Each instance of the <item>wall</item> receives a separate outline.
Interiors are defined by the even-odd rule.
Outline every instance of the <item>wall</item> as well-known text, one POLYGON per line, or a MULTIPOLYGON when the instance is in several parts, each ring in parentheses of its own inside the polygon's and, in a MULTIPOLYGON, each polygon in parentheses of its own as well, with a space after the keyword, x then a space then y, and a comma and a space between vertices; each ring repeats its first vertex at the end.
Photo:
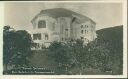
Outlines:
MULTIPOLYGON (((56 19, 53 18, 48 16, 41 15, 37 19, 35 19, 35 21, 32 23, 35 24, 33 25, 33 30, 32 32, 31 35, 36 34, 36 33, 41 33, 41 40, 34 40, 34 42, 42 44, 43 43, 44 44, 44 43, 48 43, 52 41, 55 39, 53 38, 54 36, 53 36, 53 32, 55 32, 57 29, 53 30, 53 24, 54 26, 57 26, 57 22, 56 19), (38 21, 43 20, 46 21, 46 28, 38 28, 38 21), (48 34, 48 40, 45 40, 45 34, 48 34), (34 25, 36 25, 34 26, 34 25)), ((47 44, 45 44, 46 46, 47 44)), ((58 28, 56 27, 56 28, 58 28)), ((32 36, 32 37, 34 37, 32 36)))
POLYGON ((70 37, 70 23, 71 19, 68 17, 60 17, 56 20, 58 21, 58 26, 60 27, 59 31, 60 30, 59 34, 60 33, 59 37, 60 36, 61 41, 63 41, 67 39, 67 41, 70 37))
POLYGON ((42 37, 41 35, 42 39, 40 40, 33 40, 37 43, 44 44, 44 42, 46 46, 49 46, 49 44, 46 44, 54 41, 66 41, 70 39, 81 39, 81 37, 83 37, 85 41, 86 44, 87 40, 85 40, 85 38, 89 40, 89 41, 93 41, 96 38, 95 25, 91 20, 86 21, 83 23, 84 22, 80 23, 76 21, 80 20, 76 18, 73 23, 72 21, 73 17, 62 17, 54 18, 44 15, 39 15, 35 20, 33 23, 33 29, 32 34, 39 33, 41 33, 42 37), (46 22, 46 28, 38 28, 38 21, 40 20, 45 20, 46 22), (47 40, 45 40, 44 34, 48 34, 49 39, 47 40), (81 30, 83 29, 84 30, 83 34, 81 34, 81 30), (81 26, 82 25, 84 26, 82 29, 81 26), (87 33, 85 33, 85 30, 87 30, 87 33), (89 27, 84 27, 86 26, 84 25, 88 26, 89 27))

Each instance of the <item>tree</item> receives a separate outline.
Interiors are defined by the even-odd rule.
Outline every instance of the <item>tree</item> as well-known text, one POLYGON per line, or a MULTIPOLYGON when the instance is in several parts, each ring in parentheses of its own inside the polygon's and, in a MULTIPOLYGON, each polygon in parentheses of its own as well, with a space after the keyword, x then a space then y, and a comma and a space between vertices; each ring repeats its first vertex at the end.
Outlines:
MULTIPOLYGON (((84 41, 77 39, 79 40, 68 41, 64 43, 58 42, 53 42, 48 49, 48 51, 49 57, 59 64, 67 64, 71 67, 67 67, 69 72, 70 71, 72 72, 76 69, 79 69, 75 72, 77 73, 72 73, 73 74, 85 74, 87 68, 92 70, 92 73, 96 71, 96 72, 98 71, 100 73, 108 74, 107 71, 109 71, 109 74, 120 74, 122 73, 123 55, 122 57, 123 47, 123 38, 122 40, 123 33, 119 26, 118 29, 106 29, 100 32, 99 30, 98 36, 95 40, 90 42, 86 45, 82 42, 84 41)), ((65 67, 66 68, 64 65, 61 65, 61 67, 65 67)))
POLYGON ((68 43, 68 46, 70 46, 71 52, 68 52, 71 54, 71 58, 72 58, 74 65, 75 63, 76 68, 80 69, 79 70, 79 71, 76 72, 80 74, 80 75, 84 73, 81 72, 83 72, 83 68, 87 65, 84 64, 86 64, 86 60, 84 59, 86 59, 87 49, 86 45, 84 45, 83 41, 79 39, 76 40, 72 42, 68 43))
POLYGON ((110 70, 110 67, 112 63, 111 64, 110 50, 106 47, 108 47, 108 42, 104 42, 100 43, 102 42, 98 40, 100 39, 96 39, 96 40, 88 44, 89 52, 89 56, 90 62, 88 62, 89 66, 90 66, 95 69, 99 69, 104 72, 104 71, 109 70, 110 70))
POLYGON ((6 66, 5 66, 6 68, 8 64, 12 64, 16 66, 24 66, 30 64, 27 62, 29 62, 27 58, 31 55, 32 40, 30 35, 27 31, 23 30, 21 30, 15 31, 15 30, 10 28, 10 26, 5 26, 3 32, 3 61, 6 66))
POLYGON ((49 57, 57 63, 57 67, 60 68, 59 74, 60 73, 65 73, 68 74, 66 73, 71 64, 71 60, 72 62, 70 55, 69 51, 70 53, 70 47, 69 49, 67 45, 66 44, 66 43, 57 42, 53 42, 49 47, 48 50, 48 54, 47 52, 48 57, 49 57))
POLYGON ((82 74, 83 69, 85 66, 85 57, 87 50, 85 45, 83 45, 83 41, 81 40, 77 40, 73 41, 68 41, 64 43, 60 42, 54 42, 49 46, 48 51, 49 49, 48 55, 51 59, 58 63, 58 67, 60 68, 60 67, 64 69, 64 71, 68 71, 66 72, 65 73, 65 74, 69 74, 69 73, 71 74, 72 73, 72 69, 75 65, 75 68, 79 68, 79 72, 78 70, 77 73, 82 74))
POLYGON ((10 60, 13 55, 12 51, 14 50, 14 42, 13 37, 10 37, 15 35, 14 30, 10 31, 11 27, 10 29, 10 26, 4 26, 3 35, 3 59, 5 70, 6 72, 8 64, 12 61, 10 60))
MULTIPOLYGON (((123 25, 118 26, 99 30, 97 31, 98 37, 98 41, 97 46, 98 44, 98 43, 104 45, 102 44, 107 44, 101 47, 104 47, 108 50, 110 51, 106 53, 110 54, 109 55, 109 59, 110 57, 109 63, 113 63, 110 65, 110 67, 112 70, 112 74, 122 74, 123 68, 123 25)), ((107 67, 109 67, 108 65, 107 67)))

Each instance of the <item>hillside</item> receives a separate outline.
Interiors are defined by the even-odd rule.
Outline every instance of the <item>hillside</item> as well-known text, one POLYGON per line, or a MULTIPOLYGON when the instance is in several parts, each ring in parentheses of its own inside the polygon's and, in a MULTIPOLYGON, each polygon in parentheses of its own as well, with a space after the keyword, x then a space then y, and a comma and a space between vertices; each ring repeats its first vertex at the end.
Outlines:
POLYGON ((113 67, 112 68, 114 72, 114 74, 122 74, 122 70, 123 66, 122 68, 123 60, 123 26, 121 25, 122 26, 117 26, 103 29, 99 30, 97 30, 97 32, 98 38, 97 36, 98 42, 99 47, 100 45, 104 45, 101 47, 106 47, 106 49, 110 51, 109 53, 109 57, 113 59, 110 60, 113 61, 113 66, 112 64, 113 67))
POLYGON ((116 49, 120 50, 119 51, 119 52, 123 52, 122 48, 123 50, 123 26, 121 25, 119 26, 117 26, 103 29, 99 30, 96 31, 97 35, 97 39, 98 38, 100 43, 104 42, 108 42, 108 44, 109 44, 111 48, 116 49))
POLYGON ((121 25, 119 26, 117 26, 103 29, 97 30, 96 32, 98 36, 98 38, 110 41, 111 39, 111 41, 118 40, 122 41, 123 39, 123 26, 121 25))

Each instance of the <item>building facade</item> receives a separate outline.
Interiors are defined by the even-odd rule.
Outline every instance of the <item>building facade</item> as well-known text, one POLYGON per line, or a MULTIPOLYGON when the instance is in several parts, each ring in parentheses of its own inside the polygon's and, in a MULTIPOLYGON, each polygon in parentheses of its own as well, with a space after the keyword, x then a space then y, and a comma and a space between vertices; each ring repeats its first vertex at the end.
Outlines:
POLYGON ((69 10, 62 8, 53 8, 55 9, 51 9, 43 10, 33 18, 31 22, 33 26, 33 29, 31 34, 32 36, 32 40, 33 38, 34 42, 40 45, 44 44, 47 48, 49 46, 51 42, 55 41, 59 41, 64 42, 70 40, 80 39, 84 41, 84 43, 87 43, 94 40, 96 37, 96 33, 95 29, 96 23, 92 20, 89 18, 85 16, 69 10))

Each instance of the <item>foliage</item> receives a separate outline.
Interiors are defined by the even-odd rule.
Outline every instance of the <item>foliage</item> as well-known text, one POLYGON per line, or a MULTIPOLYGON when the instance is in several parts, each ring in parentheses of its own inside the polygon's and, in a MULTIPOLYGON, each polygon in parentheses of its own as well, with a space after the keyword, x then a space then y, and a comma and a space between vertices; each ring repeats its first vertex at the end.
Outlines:
MULTIPOLYGON (((88 68, 97 69, 103 72, 105 72, 110 71, 112 75, 113 74, 121 74, 122 64, 122 51, 123 48, 122 43, 122 30, 119 31, 122 27, 115 27, 118 29, 113 28, 102 30, 97 31, 98 37, 98 38, 91 42, 86 45, 87 44, 84 44, 82 40, 69 41, 65 43, 57 42, 53 42, 48 49, 49 50, 48 55, 49 57, 59 64, 69 64, 70 66, 69 68, 68 66, 68 71, 71 72, 72 72, 72 68, 78 68, 77 74, 86 74, 83 72, 87 70, 85 69, 88 68), (119 30, 118 31, 114 31, 117 30, 119 30)), ((64 66, 62 65, 61 65, 62 67, 64 66)))
POLYGON ((70 56, 70 52, 69 54, 70 48, 69 49, 66 43, 56 42, 54 42, 49 46, 47 55, 56 62, 58 63, 57 67, 60 68, 64 68, 65 69, 69 67, 70 67, 72 59, 71 61, 70 56))
POLYGON ((3 60, 4 64, 9 65, 7 64, 12 64, 16 66, 19 66, 28 65, 28 62, 30 62, 26 59, 30 56, 31 52, 32 40, 30 35, 27 31, 23 30, 14 31, 16 30, 13 29, 9 27, 11 26, 4 26, 3 35, 3 60))
POLYGON ((102 44, 103 44, 103 41, 105 45, 106 44, 104 47, 110 52, 108 52, 109 58, 111 60, 107 60, 109 64, 110 63, 112 64, 108 66, 107 67, 111 66, 110 67, 111 69, 113 74, 122 74, 123 64, 123 26, 121 26, 123 25, 114 27, 103 29, 97 31, 98 37, 99 42, 97 43, 102 44))
POLYGON ((58 63, 58 67, 64 68, 65 71, 69 71, 67 72, 66 73, 66 74, 70 74, 69 73, 74 66, 78 67, 80 69, 80 73, 81 72, 83 65, 83 64, 85 61, 84 56, 85 58, 85 49, 84 49, 85 47, 83 45, 83 41, 81 40, 78 40, 74 41, 69 41, 65 43, 59 42, 54 42, 49 46, 48 50, 49 50, 47 54, 48 54, 49 57, 53 60, 58 63))
MULTIPOLYGON (((64 42, 55 42, 57 41, 52 42, 48 48, 47 48, 44 46, 42 46, 42 50, 37 52, 39 52, 42 53, 34 57, 40 57, 47 58, 48 56, 48 62, 52 61, 52 64, 55 63, 54 66, 55 64, 57 68, 56 72, 60 74, 86 74, 85 71, 89 68, 93 69, 91 70, 96 70, 96 69, 102 72, 112 71, 111 72, 110 74, 122 74, 123 56, 122 51, 123 53, 123 35, 122 26, 118 26, 120 27, 116 27, 98 30, 97 33, 98 36, 95 40, 90 42, 91 43, 86 44, 81 40, 80 39, 64 42), (76 70, 76 73, 74 73, 74 70, 76 70)), ((20 65, 20 66, 27 65, 28 65, 29 62, 27 58, 32 54, 31 51, 31 46, 33 46, 32 40, 30 35, 25 31, 22 30, 16 31, 8 26, 5 26, 4 29, 4 50, 3 54, 4 64, 13 64, 17 66, 20 65)), ((47 60, 46 58, 45 60, 43 61, 47 60)))
POLYGON ((88 52, 89 54, 88 53, 89 57, 88 61, 89 59, 88 65, 93 68, 95 69, 99 69, 103 71, 110 70, 108 65, 111 65, 111 60, 110 62, 111 58, 110 55, 110 51, 111 50, 107 49, 107 44, 105 43, 99 44, 99 40, 97 38, 96 40, 88 44, 89 50, 88 52))

